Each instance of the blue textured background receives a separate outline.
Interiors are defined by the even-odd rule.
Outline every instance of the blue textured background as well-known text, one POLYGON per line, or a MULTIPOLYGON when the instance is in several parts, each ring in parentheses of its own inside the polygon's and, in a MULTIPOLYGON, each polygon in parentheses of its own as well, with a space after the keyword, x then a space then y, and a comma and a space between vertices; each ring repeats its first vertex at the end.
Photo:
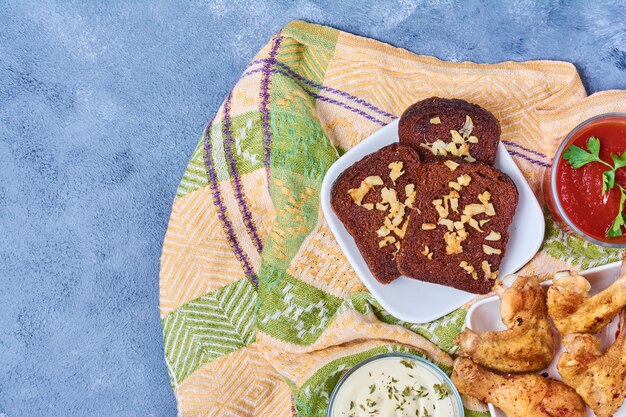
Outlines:
POLYGON ((104 4, 93 2, 0 2, 0 417, 31 416, 175 416, 176 408, 162 357, 162 341, 158 310, 158 270, 161 245, 176 187, 204 126, 254 53, 289 20, 299 18, 375 38, 420 53, 451 60, 487 62, 549 58, 575 62, 589 91, 626 87, 626 24, 624 3, 523 1, 508 4, 470 1, 457 4, 446 1, 423 2, 385 1, 365 7, 357 0, 338 5, 335 1, 312 2, 219 0, 148 4, 104 4))

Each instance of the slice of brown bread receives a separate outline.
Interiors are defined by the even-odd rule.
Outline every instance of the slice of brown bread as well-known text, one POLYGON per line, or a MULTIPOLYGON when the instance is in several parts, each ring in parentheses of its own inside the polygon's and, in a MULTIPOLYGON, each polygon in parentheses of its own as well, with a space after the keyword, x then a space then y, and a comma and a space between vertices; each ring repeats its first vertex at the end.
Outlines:
POLYGON ((489 292, 495 283, 496 273, 504 256, 509 236, 509 230, 518 202, 518 191, 512 180, 505 174, 493 167, 482 162, 470 163, 447 160, 421 164, 418 174, 419 178, 416 186, 419 191, 415 207, 421 213, 419 218, 411 221, 397 257, 398 268, 401 273, 412 278, 453 287, 469 292, 483 294, 489 292), (483 260, 489 263, 490 277, 483 269, 483 260), (473 213, 470 219, 462 216, 464 212, 473 213), (466 240, 459 241, 465 230, 466 240), (490 248, 496 249, 501 253, 491 253, 490 248), (472 227, 472 223, 480 228, 481 232, 472 227), (467 179, 467 175, 470 179, 468 185, 463 185, 467 179), (481 226, 481 221, 489 220, 481 226))
POLYGON ((500 139, 501 130, 498 120, 488 111, 479 106, 460 99, 449 99, 432 97, 413 104, 405 110, 400 119, 398 132, 401 144, 408 145, 416 149, 424 161, 440 160, 442 156, 436 156, 433 151, 448 157, 463 157, 468 154, 473 158, 465 158, 471 161, 475 159, 493 165, 495 161, 497 147, 500 139), (470 133, 463 129, 468 116, 471 120, 473 126, 470 133), (456 137, 457 143, 453 145, 447 145, 454 141, 452 131, 460 132, 460 136, 456 137), (441 150, 442 146, 455 146, 458 151, 447 149, 441 150), (435 141, 443 141, 433 147, 435 141))
MULTIPOLYGON (((335 182, 331 194, 331 206, 355 241, 358 248, 375 278, 381 283, 386 284, 392 281, 400 275, 397 268, 395 258, 401 238, 398 234, 403 235, 402 227, 406 230, 408 219, 412 212, 412 204, 407 200, 406 185, 417 183, 417 170, 420 163, 419 155, 412 148, 395 143, 385 147, 363 158, 344 171, 335 182), (398 201, 408 203, 401 217, 396 211, 396 221, 400 221, 391 232, 388 227, 380 231, 388 235, 382 236, 376 232, 385 225, 385 218, 394 210, 402 210, 397 203, 382 202, 382 193, 385 188, 396 191, 398 201), (379 185, 373 185, 368 191, 366 186, 362 189, 365 193, 359 206, 355 200, 358 196, 358 191, 366 177, 380 177, 379 185), (402 170, 395 169, 396 173, 403 172, 394 182, 390 176, 391 170, 389 165, 396 162, 402 162, 402 170), (395 240, 383 247, 379 246, 380 242, 391 237, 395 240)), ((386 222, 392 222, 391 216, 386 222)), ((411 198, 415 199, 415 191, 411 198)), ((392 190, 387 192, 393 194, 392 190)))

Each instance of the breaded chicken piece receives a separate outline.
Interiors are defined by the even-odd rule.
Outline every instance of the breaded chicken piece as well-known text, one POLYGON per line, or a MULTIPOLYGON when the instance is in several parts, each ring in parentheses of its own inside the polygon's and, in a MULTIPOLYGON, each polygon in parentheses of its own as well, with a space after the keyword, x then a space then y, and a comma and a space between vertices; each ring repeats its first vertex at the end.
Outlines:
POLYGON ((474 397, 484 402, 488 402, 499 408, 509 417, 584 417, 586 413, 586 408, 582 399, 574 390, 563 383, 534 374, 499 375, 488 371, 471 361, 471 359, 461 357, 455 361, 451 378, 453 383, 462 394, 474 397))
POLYGON ((623 259, 620 275, 616 281, 606 289, 591 297, 589 296, 590 284, 584 277, 571 273, 554 279, 553 285, 549 289, 547 295, 548 311, 556 328, 564 335, 575 333, 586 333, 595 334, 612 321, 626 305, 626 263, 623 259))
POLYGON ((566 350, 559 359, 557 369, 564 382, 575 389, 594 412, 597 417, 607 417, 613 415, 622 404, 626 395, 626 310, 622 310, 620 317, 619 332, 614 343, 602 354, 598 339, 590 334, 569 334, 563 338, 563 344, 566 350))
POLYGON ((554 358, 554 341, 550 324, 548 320, 544 290, 540 286, 537 278, 519 277, 510 288, 505 289, 501 287, 497 292, 501 299, 501 313, 502 321, 509 329, 499 332, 486 332, 478 333, 466 328, 454 341, 460 346, 461 355, 472 357, 473 361, 489 368, 506 372, 525 372, 541 370, 547 367, 554 358))

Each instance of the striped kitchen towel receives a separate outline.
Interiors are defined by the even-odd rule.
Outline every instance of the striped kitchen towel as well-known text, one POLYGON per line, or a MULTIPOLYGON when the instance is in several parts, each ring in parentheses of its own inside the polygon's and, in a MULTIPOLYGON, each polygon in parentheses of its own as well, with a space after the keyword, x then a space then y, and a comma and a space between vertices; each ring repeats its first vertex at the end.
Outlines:
MULTIPOLYGON (((454 351, 452 340, 463 325, 466 309, 461 308, 433 322, 419 325, 402 322, 389 315, 368 293, 337 246, 320 209, 319 192, 325 172, 335 160, 351 147, 394 119, 411 103, 430 96, 459 97, 486 107, 501 121, 503 142, 541 201, 541 179, 557 144, 572 127, 589 116, 608 111, 626 111, 626 92, 604 92, 588 97, 574 67, 570 63, 548 61, 490 64, 444 62, 326 27, 295 21, 276 34, 250 63, 205 130, 178 188, 163 246, 160 277, 160 309, 164 334, 165 358, 181 416, 324 416, 330 392, 344 369, 375 353, 398 350, 419 353, 449 372, 454 351)), ((563 233, 548 216, 543 248, 522 271, 534 274, 568 268, 584 269, 617 260, 620 253, 589 244, 563 233)), ((468 416, 486 416, 485 405, 465 401, 468 416)))

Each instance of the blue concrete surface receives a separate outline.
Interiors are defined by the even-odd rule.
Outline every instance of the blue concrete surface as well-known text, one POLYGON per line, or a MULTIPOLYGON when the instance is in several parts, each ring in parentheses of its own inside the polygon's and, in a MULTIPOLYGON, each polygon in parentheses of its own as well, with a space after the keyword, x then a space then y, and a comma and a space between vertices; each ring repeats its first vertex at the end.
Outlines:
POLYGON ((550 58, 575 62, 590 92, 626 87, 626 26, 624 2, 579 2, 521 1, 515 2, 383 1, 364 6, 361 1, 216 0, 124 4, 89 1, 53 2, 0 2, 0 417, 34 416, 175 416, 176 408, 162 357, 162 341, 158 310, 158 270, 161 245, 176 187, 202 129, 254 53, 283 25, 296 18, 333 26, 444 59, 489 62, 550 58))

